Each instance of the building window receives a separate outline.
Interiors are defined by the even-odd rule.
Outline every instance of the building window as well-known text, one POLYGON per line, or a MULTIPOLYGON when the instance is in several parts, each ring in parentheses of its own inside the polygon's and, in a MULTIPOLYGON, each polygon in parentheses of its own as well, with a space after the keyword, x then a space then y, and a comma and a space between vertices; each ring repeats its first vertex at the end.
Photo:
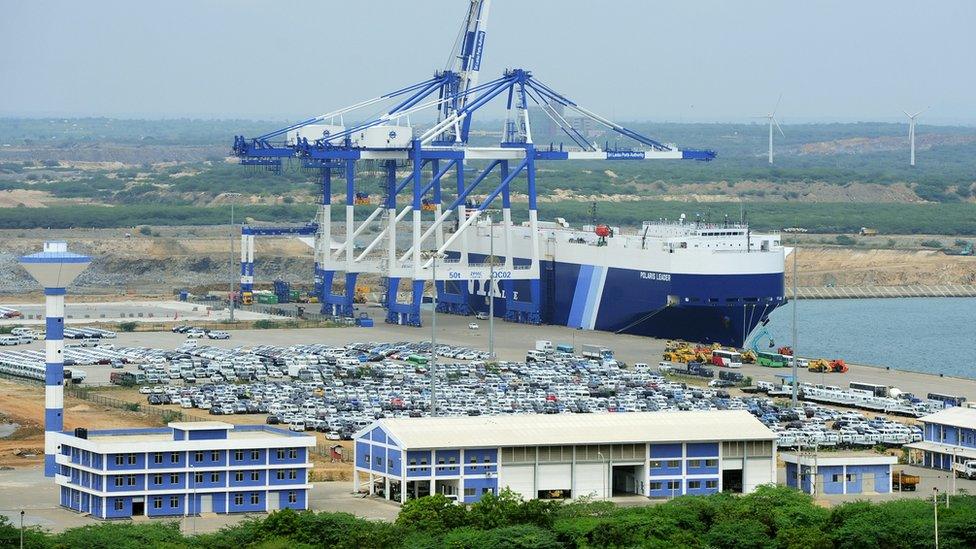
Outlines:
POLYGON ((162 453, 158 452, 156 452, 153 457, 154 463, 155 464, 162 464, 163 462, 163 457, 162 453))
POLYGON ((124 507, 124 502, 122 498, 114 498, 114 509, 117 511, 122 511, 124 507))
POLYGON ((211 461, 216 462, 220 460, 220 452, 218 451, 212 451, 211 454, 211 461))
POLYGON ((179 474, 171 474, 170 477, 170 484, 177 484, 181 481, 180 480, 179 474))
POLYGON ((408 463, 409 463, 410 466, 414 466, 418 463, 417 462, 416 458, 410 458, 408 463))
POLYGON ((649 483, 649 487, 651 491, 658 491, 662 489, 662 483, 657 481, 653 481, 649 483))
POLYGON ((438 457, 437 460, 438 465, 444 465, 445 463, 445 458, 441 457, 438 457))
POLYGON ((701 481, 697 480, 689 480, 688 483, 688 489, 691 490, 696 490, 701 488, 701 481))
POLYGON ((290 460, 291 459, 297 459, 298 457, 298 453, 297 449, 293 448, 288 451, 290 460))
POLYGON ((654 469, 663 467, 662 466, 662 461, 658 460, 651 460, 650 463, 650 468, 654 469))
POLYGON ((700 466, 701 461, 697 459, 692 459, 694 460, 688 460, 687 465, 690 468, 697 468, 701 466, 701 464, 700 466))
POLYGON ((251 458, 252 460, 256 460, 260 459, 260 452, 257 450, 251 450, 251 458))
MULTIPOLYGON (((283 449, 277 449, 276 452, 276 456, 278 460, 284 459, 285 455, 285 450, 283 449)), ((368 454, 366 454, 367 456, 367 461, 368 459, 368 454)))
POLYGON ((118 465, 123 465, 124 463, 124 457, 122 454, 119 454, 115 455, 115 464, 118 465))
POLYGON ((197 451, 194 455, 194 461, 199 463, 203 461, 203 452, 201 451, 197 451))
POLYGON ((244 457, 244 451, 242 450, 235 450, 234 457, 235 461, 243 461, 244 457))
POLYGON ((450 456, 448 460, 448 463, 453 465, 454 464, 456 463, 456 459, 454 456, 450 456))
POLYGON ((198 484, 203 482, 203 473, 201 472, 195 472, 194 475, 194 484, 198 484))
POLYGON ((163 505, 162 506, 163 502, 161 497, 154 497, 153 500, 153 508, 156 509, 161 509, 163 505))
POLYGON ((179 453, 173 451, 170 455, 170 462, 175 464, 180 462, 179 461, 179 453))
POLYGON ((127 477, 127 485, 130 486, 135 486, 136 484, 136 477, 133 475, 131 475, 127 477))
POLYGON ((289 491, 288 494, 288 503, 293 504, 297 503, 297 495, 295 491, 289 491))
POLYGON ((135 465, 136 463, 136 455, 134 454, 128 454, 127 459, 128 464, 131 465, 135 465))
POLYGON ((718 481, 716 480, 706 480, 705 485, 707 489, 717 489, 718 487, 718 481))
POLYGON ((177 496, 171 496, 170 501, 170 507, 173 508, 178 508, 179 506, 179 497, 177 496))
POLYGON ((680 481, 674 480, 669 480, 671 481, 667 481, 667 486, 668 490, 672 490, 672 491, 681 489, 680 488, 680 481))
POLYGON ((833 474, 832 477, 832 481, 833 483, 837 483, 841 482, 841 475, 839 474, 833 474))
POLYGON ((718 460, 716 459, 708 459, 703 461, 705 462, 704 463, 705 467, 709 467, 711 468, 718 467, 718 460))
POLYGON ((847 482, 852 482, 855 480, 855 476, 854 474, 848 473, 845 477, 847 482))
POLYGON ((375 457, 376 465, 382 466, 383 460, 383 458, 379 456, 375 457))
POLYGON ((153 484, 156 485, 161 485, 162 483, 163 476, 159 474, 155 474, 157 475, 153 475, 153 484))
POLYGON ((297 471, 293 469, 292 469, 288 471, 288 476, 289 480, 293 480, 297 479, 297 471))
POLYGON ((243 505, 244 500, 243 495, 244 494, 235 494, 234 499, 234 504, 238 506, 243 505))
POLYGON ((481 490, 482 495, 489 493, 493 493, 493 489, 488 487, 483 487, 481 490))
POLYGON ((680 468, 681 464, 680 465, 680 460, 668 460, 667 463, 667 467, 670 468, 680 468))
POLYGON ((259 481, 260 479, 260 475, 259 471, 251 471, 250 475, 250 479, 253 481, 259 481))
POLYGON ((477 461, 477 456, 471 456, 469 461, 471 464, 475 464, 479 461, 477 461))
POLYGON ((220 481, 220 474, 216 472, 212 472, 210 477, 211 481, 211 483, 216 483, 220 481))
POLYGON ((471 496, 475 496, 476 492, 474 488, 465 488, 464 491, 464 496, 466 497, 471 496))
POLYGON ((259 494, 255 492, 250 493, 250 504, 255 505, 259 504, 260 498, 259 499, 259 494))
POLYGON ((115 476, 114 479, 114 486, 119 487, 123 486, 124 482, 123 477, 121 476, 115 476))
POLYGON ((284 472, 283 470, 280 470, 276 471, 276 479, 279 480, 283 480, 284 478, 284 472))
POLYGON ((483 459, 483 463, 490 463, 491 461, 490 457, 486 455, 483 459))
POLYGON ((244 478, 244 476, 243 472, 235 472, 235 481, 238 482, 242 482, 244 478))

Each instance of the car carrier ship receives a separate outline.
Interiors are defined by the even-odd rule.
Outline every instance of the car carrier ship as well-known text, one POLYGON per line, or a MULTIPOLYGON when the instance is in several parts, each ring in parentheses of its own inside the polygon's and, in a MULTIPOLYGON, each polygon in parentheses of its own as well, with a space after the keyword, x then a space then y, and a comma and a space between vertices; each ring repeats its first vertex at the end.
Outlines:
MULTIPOLYGON (((645 222, 638 231, 630 233, 604 224, 573 229, 561 217, 554 222, 539 222, 540 296, 542 323, 636 335, 741 346, 755 326, 766 322, 771 311, 785 303, 784 280, 785 250, 777 233, 753 233, 746 224, 725 222, 718 224, 686 221, 683 214, 678 221, 645 222)), ((505 250, 507 239, 512 244, 514 266, 530 264, 532 239, 529 224, 511 227, 512 237, 504 238, 502 224, 479 220, 467 245, 472 261, 485 261, 494 251, 496 264, 503 260, 499 252, 505 250)), ((449 282, 446 292, 467 294, 467 301, 473 312, 489 312, 488 293, 495 295, 494 315, 505 316, 507 287, 512 289, 514 301, 519 301, 519 293, 530 291, 530 280, 517 280, 505 285, 497 276, 493 285, 484 280, 449 282)), ((447 262, 458 256, 458 251, 449 252, 447 262)))

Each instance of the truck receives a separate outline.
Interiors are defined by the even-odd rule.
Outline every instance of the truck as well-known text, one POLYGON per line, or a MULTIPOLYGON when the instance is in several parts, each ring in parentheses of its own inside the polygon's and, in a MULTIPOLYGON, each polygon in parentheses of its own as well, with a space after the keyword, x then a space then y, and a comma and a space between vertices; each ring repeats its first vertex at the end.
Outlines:
POLYGON ((915 491, 920 481, 920 477, 916 475, 911 475, 906 473, 902 470, 892 472, 892 485, 895 490, 904 491, 915 491))
POLYGON ((612 350, 598 345, 583 344, 581 349, 581 353, 584 358, 586 358, 603 361, 610 361, 614 360, 614 355, 612 350))
POLYGON ((709 379, 714 377, 714 371, 710 368, 705 367, 704 363, 700 362, 690 362, 686 364, 676 364, 671 368, 669 374, 692 377, 699 377, 709 379))
POLYGON ((548 340, 536 340, 534 350, 539 351, 545 353, 550 353, 554 351, 554 348, 552 342, 548 340))
POLYGON ((971 480, 976 479, 976 460, 964 460, 966 461, 954 463, 953 466, 954 471, 957 477, 962 477, 971 480))
POLYGON ((573 345, 567 344, 561 344, 556 344, 556 350, 563 353, 572 354, 575 352, 573 345))

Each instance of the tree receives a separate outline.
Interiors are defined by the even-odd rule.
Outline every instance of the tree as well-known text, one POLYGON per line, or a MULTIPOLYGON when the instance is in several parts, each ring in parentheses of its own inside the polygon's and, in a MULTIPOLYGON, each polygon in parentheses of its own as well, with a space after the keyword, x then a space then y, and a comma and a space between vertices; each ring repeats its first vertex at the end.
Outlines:
POLYGON ((467 511, 463 506, 459 506, 452 500, 441 494, 436 494, 431 496, 410 500, 404 504, 396 520, 396 525, 405 529, 430 532, 444 531, 467 525, 467 511))
POLYGON ((731 519, 718 522, 711 528, 705 537, 710 546, 720 549, 762 549, 774 547, 774 543, 770 538, 765 525, 754 519, 731 519))

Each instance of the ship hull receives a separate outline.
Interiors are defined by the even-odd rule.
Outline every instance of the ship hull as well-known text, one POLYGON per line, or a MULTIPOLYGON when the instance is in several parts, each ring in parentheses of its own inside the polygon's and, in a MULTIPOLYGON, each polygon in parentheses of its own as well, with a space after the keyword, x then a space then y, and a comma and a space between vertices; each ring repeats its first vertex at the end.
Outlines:
MULTIPOLYGON (((693 274, 667 273, 554 261, 542 261, 540 267, 540 310, 543 323, 660 338, 676 339, 741 347, 751 331, 766 319, 775 308, 785 303, 783 273, 731 274, 693 274)), ((495 297, 495 316, 504 317, 507 307, 508 292, 512 291, 512 299, 523 302, 531 299, 529 281, 498 282, 491 291, 495 297)), ((466 282, 467 302, 474 312, 488 312, 489 285, 487 281, 466 282)), ((447 292, 460 293, 465 289, 448 282, 447 292)), ((482 261, 484 256, 472 254, 474 261, 482 261)), ((527 263, 527 260, 516 258, 515 263, 527 263)))

